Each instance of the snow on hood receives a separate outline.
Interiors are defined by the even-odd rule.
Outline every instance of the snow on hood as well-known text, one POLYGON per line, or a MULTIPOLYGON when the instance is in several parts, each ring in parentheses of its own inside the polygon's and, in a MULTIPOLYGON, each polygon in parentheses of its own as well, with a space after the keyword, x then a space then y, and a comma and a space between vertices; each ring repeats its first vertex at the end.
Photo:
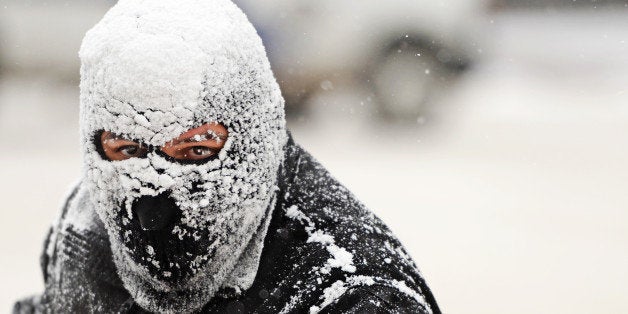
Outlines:
POLYGON ((157 312, 189 312, 202 308, 221 288, 231 288, 236 292, 250 287, 255 276, 276 193, 278 169, 283 160, 283 149, 286 139, 283 99, 272 73, 260 38, 243 13, 229 0, 121 0, 86 34, 81 47, 81 131, 85 168, 84 182, 93 206, 107 229, 118 272, 127 290, 143 308, 157 312), (217 122, 226 126, 229 133, 227 142, 217 158, 201 164, 180 164, 151 149, 146 158, 133 158, 121 161, 107 161, 98 151, 97 138, 101 131, 109 131, 152 147, 159 147, 188 130, 210 122, 217 122), (165 193, 175 200, 181 215, 165 243, 157 243, 139 227, 131 205, 142 196, 157 196, 165 193))

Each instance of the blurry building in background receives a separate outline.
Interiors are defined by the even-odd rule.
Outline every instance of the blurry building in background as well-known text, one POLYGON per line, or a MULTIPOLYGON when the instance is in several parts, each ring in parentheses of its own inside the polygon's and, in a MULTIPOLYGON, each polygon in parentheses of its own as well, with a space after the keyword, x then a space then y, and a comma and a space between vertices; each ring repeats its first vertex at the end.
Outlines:
POLYGON ((56 80, 70 82, 74 84, 78 83, 78 72, 79 68, 78 49, 85 32, 95 24, 115 1, 111 0, 83 0, 61 1, 27 0, 0 0, 0 65, 5 75, 46 75, 56 80))
POLYGON ((519 0, 492 0, 490 5, 491 9, 497 11, 511 9, 558 9, 574 8, 575 9, 597 9, 599 8, 624 6, 628 5, 628 0, 527 0, 523 1, 519 0))

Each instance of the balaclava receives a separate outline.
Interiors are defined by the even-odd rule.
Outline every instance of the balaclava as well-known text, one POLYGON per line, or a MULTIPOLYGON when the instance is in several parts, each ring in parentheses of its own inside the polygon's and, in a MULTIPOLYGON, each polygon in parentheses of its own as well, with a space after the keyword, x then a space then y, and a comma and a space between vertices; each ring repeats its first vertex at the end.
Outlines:
POLYGON ((85 37, 81 49, 81 129, 85 167, 84 188, 88 192, 91 203, 107 230, 118 273, 125 287, 140 306, 155 312, 190 312, 199 309, 218 293, 225 291, 236 293, 251 286, 254 278, 277 191, 278 170, 283 160, 283 148, 287 140, 282 96, 272 73, 260 38, 243 13, 230 0, 120 0, 85 37), (224 124, 229 133, 224 147, 215 158, 198 163, 181 163, 160 152, 160 147, 188 130, 213 122, 224 124), (146 157, 111 162, 102 156, 99 145, 99 135, 104 130, 144 144, 150 149, 146 157), (144 208, 144 214, 170 219, 168 226, 157 231, 144 229, 138 217, 138 207, 144 208))

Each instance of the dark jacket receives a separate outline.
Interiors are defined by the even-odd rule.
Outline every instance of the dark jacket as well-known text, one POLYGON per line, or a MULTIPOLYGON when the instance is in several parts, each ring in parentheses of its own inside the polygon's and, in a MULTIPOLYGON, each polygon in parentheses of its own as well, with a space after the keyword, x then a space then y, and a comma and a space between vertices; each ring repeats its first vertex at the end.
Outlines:
MULTIPOLYGON (((344 187, 340 184, 309 154, 290 140, 286 150, 286 159, 279 178, 279 196, 265 241, 258 272, 251 288, 239 294, 232 291, 222 291, 205 306, 201 313, 308 313, 319 309, 321 313, 440 313, 438 305, 416 266, 399 242, 385 225, 369 211, 344 187)), ((17 302, 13 313, 55 312, 60 311, 144 313, 124 288, 115 270, 106 233, 102 230, 76 232, 71 227, 60 230, 57 235, 48 237, 47 242, 56 241, 50 250, 44 250, 42 261, 46 290, 43 295, 17 302), (61 301, 60 294, 72 296, 61 301)))

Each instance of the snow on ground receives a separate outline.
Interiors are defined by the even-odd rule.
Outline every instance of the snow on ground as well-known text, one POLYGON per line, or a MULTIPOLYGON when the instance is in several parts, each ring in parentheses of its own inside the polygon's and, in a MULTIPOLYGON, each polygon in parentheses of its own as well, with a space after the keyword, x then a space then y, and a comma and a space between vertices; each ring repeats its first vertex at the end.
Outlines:
MULTIPOLYGON (((494 20, 493 46, 484 48, 487 60, 467 76, 456 91, 442 100, 423 125, 401 126, 385 125, 369 116, 362 92, 340 93, 339 88, 318 97, 318 110, 304 121, 292 121, 294 138, 308 149, 396 232, 423 270, 444 312, 458 313, 627 313, 628 303, 625 298, 628 279, 628 193, 628 142, 628 19, 619 15, 589 15, 549 13, 541 15, 507 16, 494 20)), ((38 259, 46 228, 55 215, 64 194, 81 173, 78 146, 78 88, 30 78, 5 78, 0 84, 0 195, 4 201, 0 219, 0 279, 0 311, 6 311, 15 298, 42 290, 38 259)))

